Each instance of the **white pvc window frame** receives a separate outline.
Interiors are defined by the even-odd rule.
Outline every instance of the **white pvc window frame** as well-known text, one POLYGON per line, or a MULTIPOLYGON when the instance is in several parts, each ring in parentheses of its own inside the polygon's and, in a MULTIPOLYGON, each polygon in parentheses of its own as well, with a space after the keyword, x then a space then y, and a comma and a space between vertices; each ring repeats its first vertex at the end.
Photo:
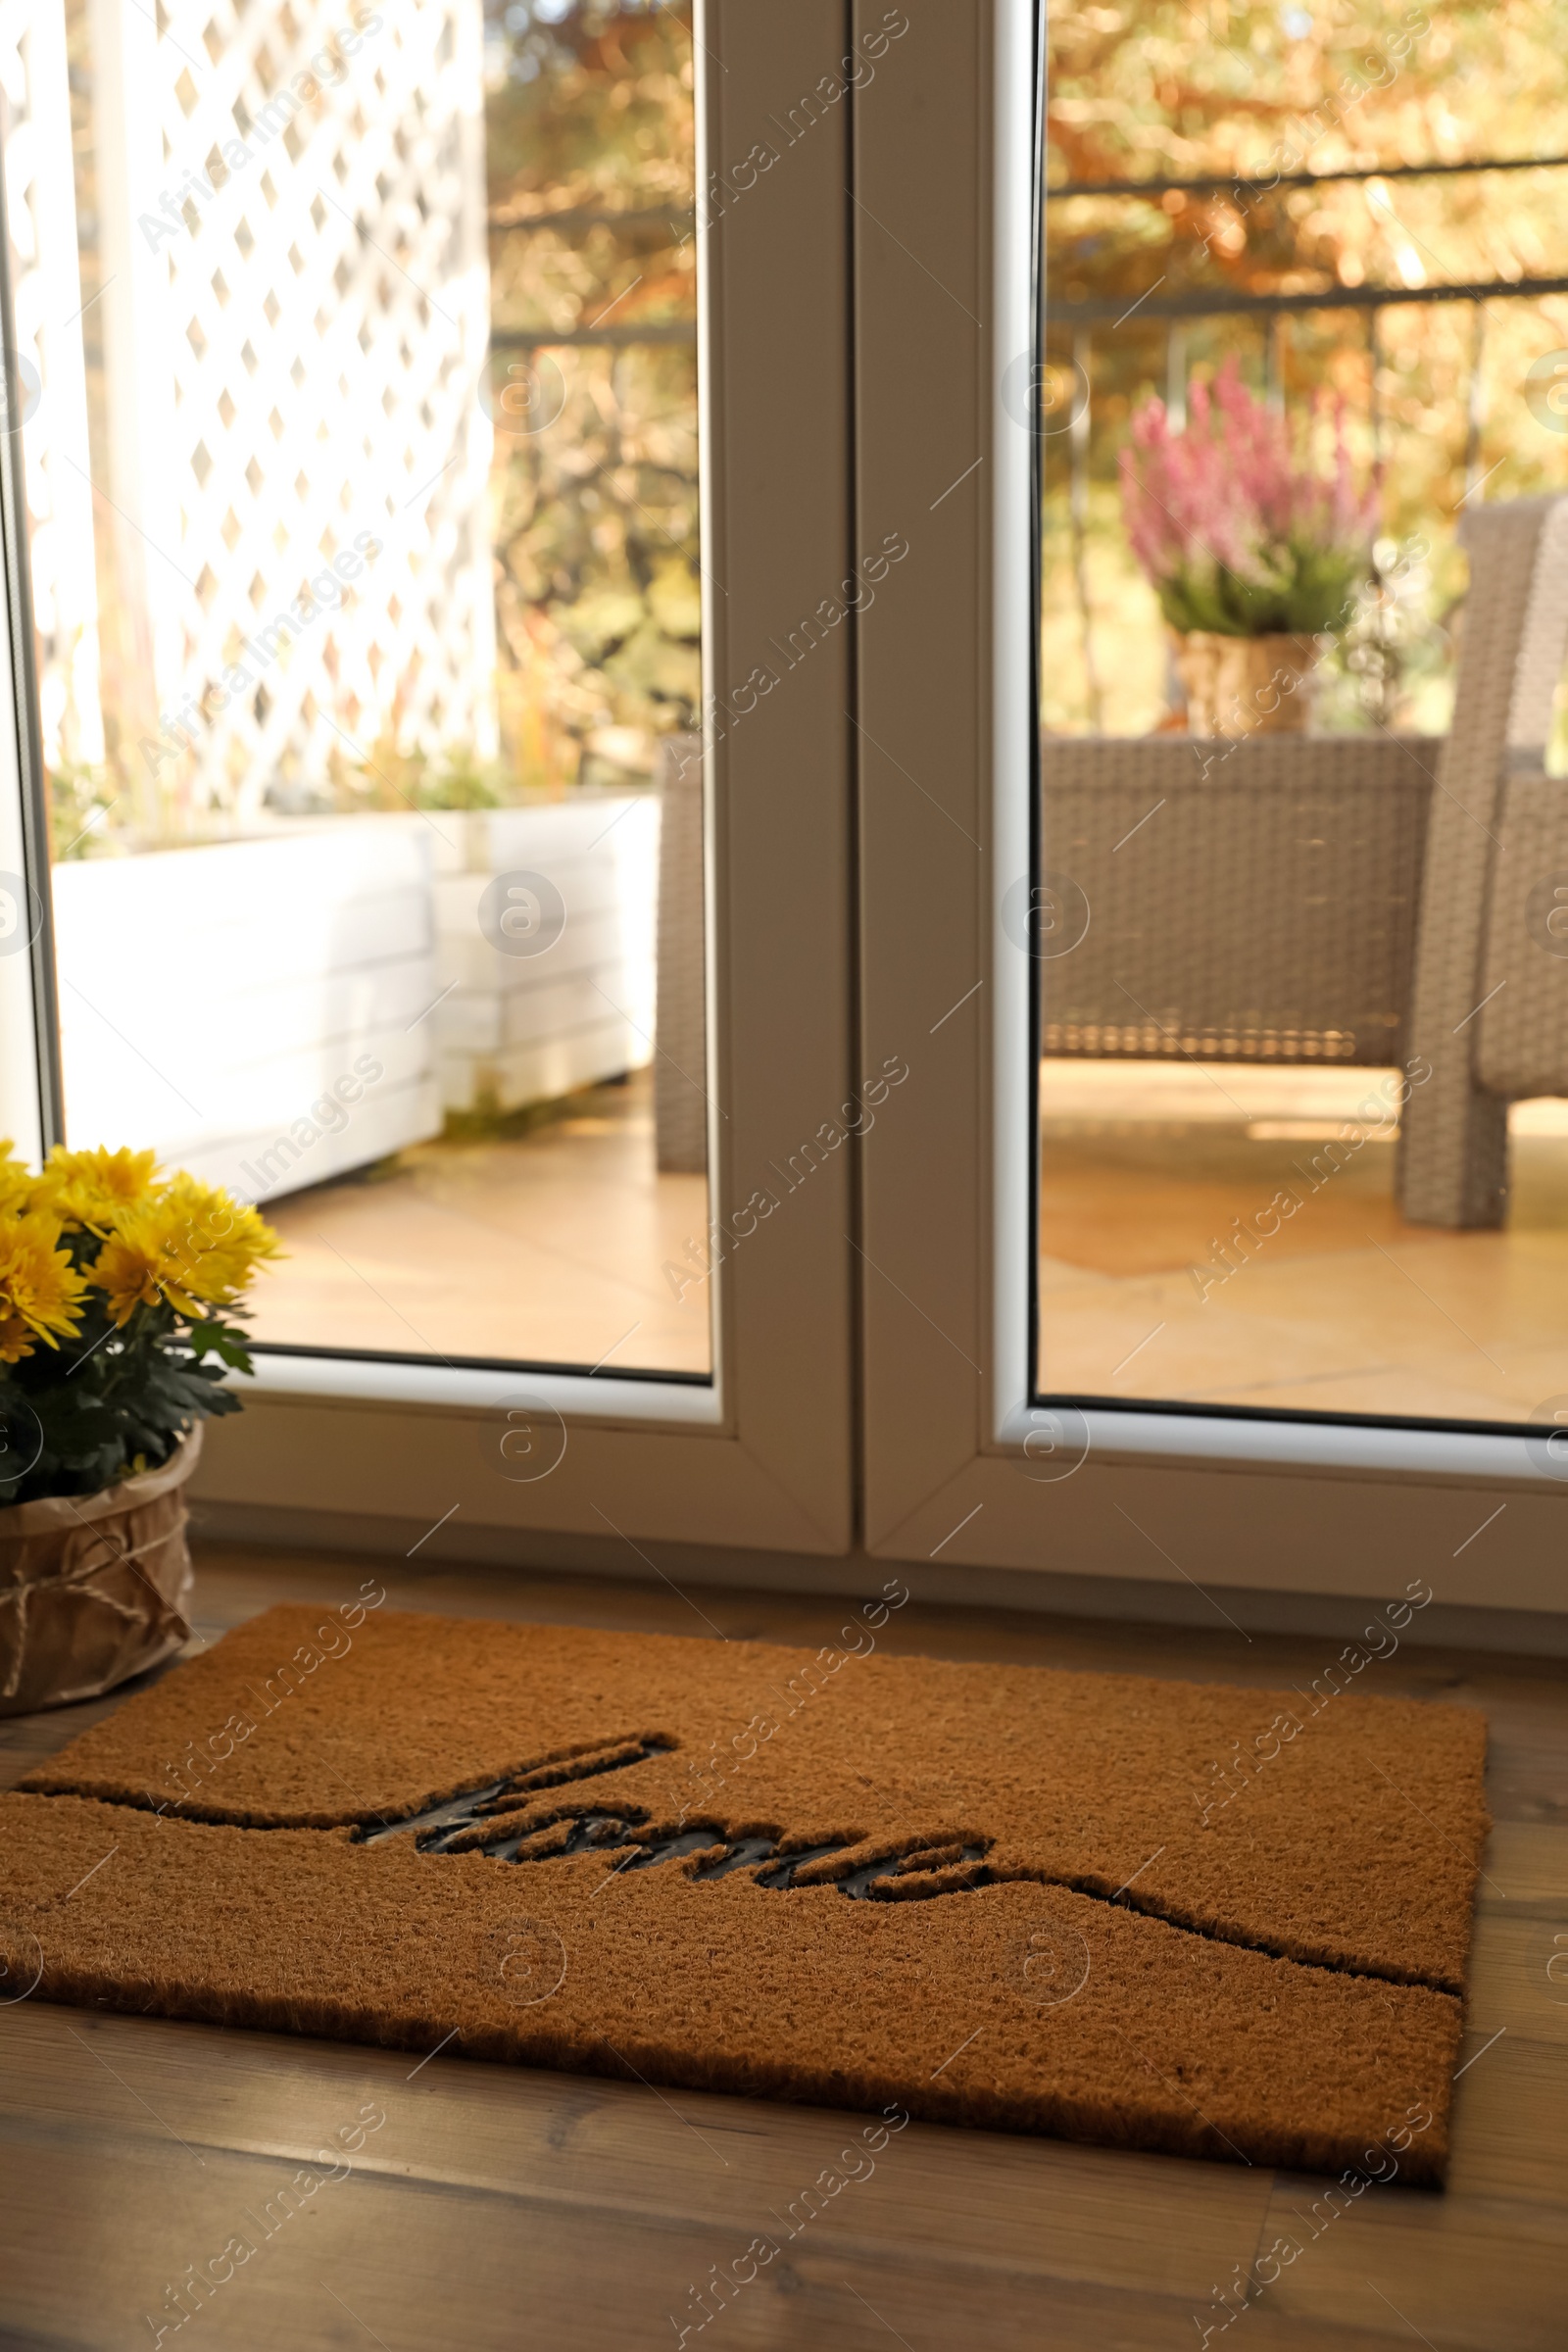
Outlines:
MULTIPOLYGON (((849 531, 849 108, 829 113, 762 177, 751 162, 788 108, 835 70, 845 48, 842 0, 802 0, 788 11, 757 11, 753 0, 697 0, 700 479, 707 703, 723 712, 704 751, 712 1379, 537 1366, 290 1350, 258 1352, 243 1413, 211 1426, 193 1491, 230 1535, 307 1521, 324 1542, 407 1526, 434 1552, 462 1541, 586 1539, 610 1549, 649 1540, 834 1555, 850 1549, 854 1534, 853 1202, 847 1152, 823 1165, 781 1213, 746 1223, 748 1198, 847 1095, 852 1054, 849 906, 853 788, 845 711, 854 690, 850 632, 839 632, 776 694, 745 694, 769 646, 845 572, 849 531), (781 939, 797 967, 787 1003, 777 987, 781 939)), ((39 1148, 53 1140, 48 1074, 8 1059, 6 1075, 36 1098, 39 1148)), ((24 858, 47 906, 47 850, 31 822, 24 858)), ((37 1036, 49 1042, 51 965, 45 954, 37 1036)), ((13 645, 25 647, 24 585, 9 611, 13 645)), ((12 804, 0 756, 0 866, 12 804)), ((0 520, 21 529, 15 482, 0 520)), ((21 730, 22 772, 38 732, 21 730)))

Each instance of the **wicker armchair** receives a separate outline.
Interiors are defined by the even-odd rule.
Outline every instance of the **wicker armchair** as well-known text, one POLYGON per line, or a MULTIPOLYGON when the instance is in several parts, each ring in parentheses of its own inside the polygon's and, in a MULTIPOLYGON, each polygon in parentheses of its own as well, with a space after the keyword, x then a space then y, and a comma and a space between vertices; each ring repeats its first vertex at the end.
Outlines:
POLYGON ((657 1167, 662 1172, 704 1173, 707 1165, 707 1044, 705 989, 705 906, 702 741, 697 735, 675 734, 662 739, 660 777, 662 808, 657 954, 657 1003, 654 1082, 657 1167))
MULTIPOLYGON (((1544 773, 1552 704, 1568 644, 1568 498, 1483 505, 1460 523, 1471 565, 1452 731, 1448 737, 1259 734, 1234 742, 1172 737, 1046 740, 1042 760, 1043 915, 1032 927, 1041 962, 1043 1054, 1054 1058, 1185 1058, 1205 1063, 1431 1065, 1403 1108, 1398 1183, 1403 1213, 1413 1221, 1455 1227, 1498 1225, 1505 1209, 1507 1102, 1568 1091, 1568 782, 1544 773)), ((663 782, 657 1106, 660 1167, 700 1170, 705 1165, 701 795, 694 742, 672 743, 663 782)))
POLYGON ((1042 759, 1042 860, 1049 910, 1042 952, 1042 1051, 1047 1056, 1184 1057, 1207 1063, 1432 1065, 1404 1107, 1399 1175, 1402 1209, 1411 1220, 1451 1226, 1500 1223, 1505 1193, 1507 1100, 1568 1090, 1568 784, 1544 775, 1544 749, 1568 634, 1568 501, 1539 499, 1482 508, 1460 527, 1472 561, 1453 729, 1449 738, 1257 735, 1232 743, 1178 738, 1047 740, 1042 759))
POLYGON ((1554 695, 1568 646, 1568 499, 1543 498, 1481 507, 1460 527, 1471 562, 1452 731, 1443 748, 1430 827, 1410 1027, 1411 1051, 1432 1062, 1433 1078, 1413 1092, 1404 1113, 1400 1190, 1404 1212, 1411 1220, 1454 1228, 1501 1224, 1507 1185, 1507 1102, 1568 1090, 1568 781, 1545 776, 1544 764, 1554 695))

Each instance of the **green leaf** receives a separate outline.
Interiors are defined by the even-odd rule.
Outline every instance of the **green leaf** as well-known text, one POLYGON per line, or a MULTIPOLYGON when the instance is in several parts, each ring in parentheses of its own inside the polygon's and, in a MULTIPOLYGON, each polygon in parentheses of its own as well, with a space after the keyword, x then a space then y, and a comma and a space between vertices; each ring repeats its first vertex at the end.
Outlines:
POLYGON ((215 1317, 190 1326, 187 1337, 192 1353, 199 1359, 215 1352, 225 1366, 249 1374, 255 1369, 242 1333, 215 1317))

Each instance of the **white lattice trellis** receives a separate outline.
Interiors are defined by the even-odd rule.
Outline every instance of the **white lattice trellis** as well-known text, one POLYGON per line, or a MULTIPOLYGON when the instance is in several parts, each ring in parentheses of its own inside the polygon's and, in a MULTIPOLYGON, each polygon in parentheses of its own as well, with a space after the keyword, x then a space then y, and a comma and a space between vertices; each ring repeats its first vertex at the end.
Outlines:
POLYGON ((83 357, 64 0, 0 0, 0 88, 4 94, 4 169, 12 262, 16 342, 28 411, 24 436, 25 489, 30 530, 30 568, 39 655, 39 692, 46 756, 52 764, 99 761, 104 749, 98 686, 98 640, 87 411, 83 357))
POLYGON ((484 512, 491 430, 479 398, 487 334, 480 0, 164 0, 156 21, 142 0, 94 0, 95 79, 112 450, 124 588, 144 598, 162 731, 144 762, 200 804, 254 813, 270 791, 319 782, 330 760, 393 732, 404 747, 466 743, 492 749, 493 590, 484 512), (357 570, 354 543, 379 550, 357 570))

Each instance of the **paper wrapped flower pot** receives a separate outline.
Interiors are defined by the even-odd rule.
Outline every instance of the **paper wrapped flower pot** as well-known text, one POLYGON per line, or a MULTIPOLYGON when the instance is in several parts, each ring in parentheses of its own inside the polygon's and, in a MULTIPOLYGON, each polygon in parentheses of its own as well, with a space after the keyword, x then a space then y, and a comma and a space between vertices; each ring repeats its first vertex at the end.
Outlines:
POLYGON ((260 1263, 278 1253, 277 1240, 253 1207, 181 1172, 163 1174, 152 1151, 55 1148, 35 1171, 0 1142, 0 1717, 90 1698, 168 1657, 185 1642, 190 1575, 183 1488, 196 1462, 204 1420, 241 1409, 226 1376, 252 1370, 243 1328, 245 1292, 260 1263))
POLYGON ((170 1657, 188 1638, 192 1578, 184 1489, 199 1457, 203 1431, 198 1423, 165 1465, 88 1496, 43 1498, 0 1509, 0 1717, 93 1698, 170 1657))

